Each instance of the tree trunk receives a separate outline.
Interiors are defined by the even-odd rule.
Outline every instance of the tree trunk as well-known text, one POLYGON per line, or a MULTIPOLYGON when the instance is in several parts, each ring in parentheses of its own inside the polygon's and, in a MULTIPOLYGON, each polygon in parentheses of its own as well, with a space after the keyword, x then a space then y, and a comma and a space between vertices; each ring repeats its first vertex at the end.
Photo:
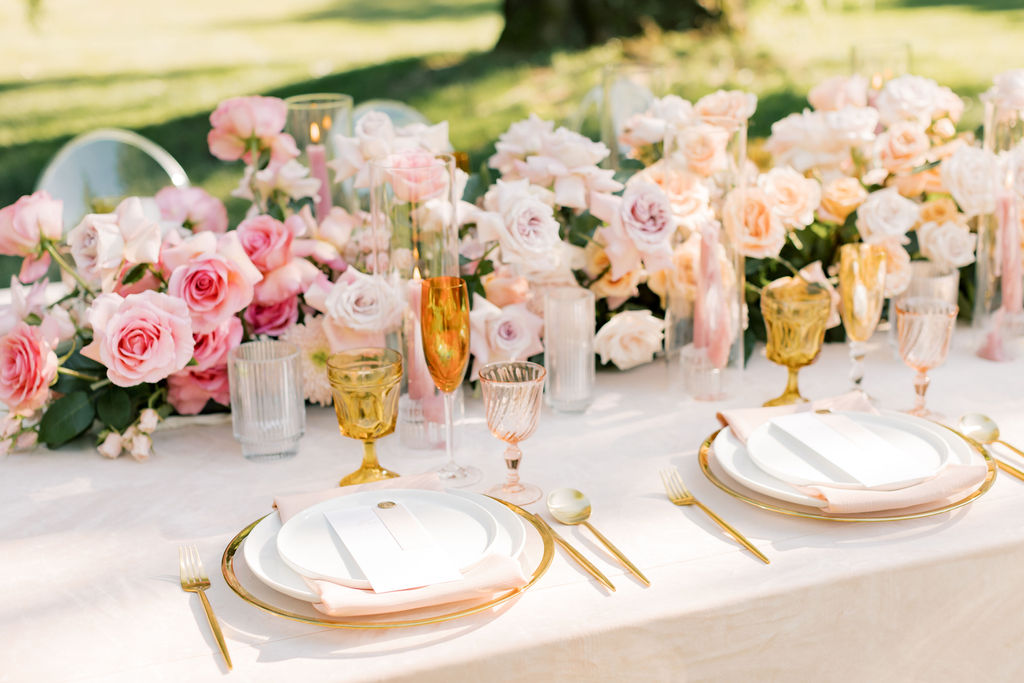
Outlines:
POLYGON ((641 34, 644 21, 652 21, 665 30, 685 30, 710 24, 728 24, 731 17, 741 20, 743 0, 504 0, 505 27, 498 41, 497 49, 524 50, 541 50, 562 47, 584 47, 604 42, 613 37, 641 34))

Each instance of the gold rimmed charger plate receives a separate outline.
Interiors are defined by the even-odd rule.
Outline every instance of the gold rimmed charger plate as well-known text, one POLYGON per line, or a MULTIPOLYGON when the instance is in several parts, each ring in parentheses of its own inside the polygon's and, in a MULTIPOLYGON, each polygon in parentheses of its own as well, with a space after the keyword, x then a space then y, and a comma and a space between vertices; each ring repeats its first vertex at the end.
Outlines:
POLYGON ((524 586, 504 592, 485 602, 453 609, 442 606, 438 608, 421 608, 407 613, 418 615, 402 619, 392 619, 390 615, 372 615, 344 618, 335 618, 320 614, 301 613, 293 610, 288 604, 304 604, 300 601, 267 588, 267 592, 275 594, 273 601, 265 600, 253 594, 243 586, 235 571, 234 559, 243 542, 255 527, 265 516, 254 521, 239 532, 228 544, 222 557, 221 568, 224 578, 233 591, 246 602, 269 613, 307 624, 344 629, 379 629, 411 627, 445 622, 480 613, 512 600, 535 584, 549 568, 554 555, 554 541, 550 533, 532 514, 513 504, 498 500, 529 523, 537 531, 543 544, 543 550, 537 564, 533 569, 529 580, 524 586))
POLYGON ((727 474, 720 476, 712 470, 713 451, 712 445, 721 429, 715 431, 702 442, 698 454, 699 465, 705 477, 718 487, 733 497, 759 508, 786 515, 805 518, 847 522, 886 522, 921 518, 946 513, 968 504, 988 491, 994 483, 997 470, 996 463, 983 446, 951 428, 942 426, 963 439, 984 458, 988 470, 985 479, 979 487, 961 497, 937 507, 922 509, 920 505, 907 512, 885 511, 875 513, 837 514, 823 512, 819 509, 778 500, 749 490, 737 482, 733 485, 727 474))

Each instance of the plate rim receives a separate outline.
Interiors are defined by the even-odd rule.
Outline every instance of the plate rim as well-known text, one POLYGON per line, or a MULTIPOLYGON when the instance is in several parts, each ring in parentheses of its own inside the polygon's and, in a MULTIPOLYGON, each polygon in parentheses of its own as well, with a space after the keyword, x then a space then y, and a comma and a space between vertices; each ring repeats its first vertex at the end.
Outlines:
POLYGON ((439 615, 401 620, 374 622, 358 621, 358 616, 345 619, 328 617, 320 618, 300 614, 264 601, 249 593, 241 583, 234 570, 234 561, 239 547, 254 527, 268 515, 263 516, 250 523, 228 542, 221 559, 221 572, 229 586, 242 600, 266 612, 295 621, 312 625, 353 630, 373 630, 414 627, 450 621, 480 613, 507 602, 529 589, 546 573, 554 558, 554 541, 550 530, 532 513, 505 501, 497 500, 527 521, 542 539, 543 551, 537 565, 533 569, 529 580, 524 586, 507 591, 483 603, 439 615))
MULTIPOLYGON (((444 496, 444 492, 431 489, 381 489, 356 492, 350 495, 334 497, 320 502, 303 509, 286 522, 283 522, 275 540, 278 554, 284 563, 301 576, 330 581, 346 587, 362 589, 371 589, 368 579, 340 578, 313 571, 288 558, 280 546, 281 533, 286 529, 287 525, 298 521, 302 516, 317 512, 319 508, 325 508, 352 500, 359 497, 385 493, 390 496, 397 494, 397 498, 409 494, 431 498, 435 496, 444 496)), ((462 497, 458 498, 466 505, 479 509, 489 524, 485 527, 489 533, 489 541, 479 556, 464 566, 459 568, 460 572, 476 565, 484 558, 493 546, 497 538, 497 523, 492 514, 476 502, 462 497)))
MULTIPOLYGON (((945 513, 959 508, 968 504, 990 490, 996 479, 997 468, 994 460, 984 447, 958 431, 945 425, 938 425, 962 439, 983 457, 987 468, 986 477, 980 486, 959 499, 937 508, 910 513, 865 517, 864 513, 846 514, 827 513, 805 506, 789 503, 792 507, 759 500, 731 487, 712 471, 709 460, 713 452, 712 444, 714 440, 725 427, 719 428, 703 440, 698 451, 698 462, 701 470, 705 477, 728 495, 758 508, 789 516, 830 521, 867 523, 897 521, 927 517, 945 513)), ((740 482, 736 482, 740 487, 745 488, 740 482)))

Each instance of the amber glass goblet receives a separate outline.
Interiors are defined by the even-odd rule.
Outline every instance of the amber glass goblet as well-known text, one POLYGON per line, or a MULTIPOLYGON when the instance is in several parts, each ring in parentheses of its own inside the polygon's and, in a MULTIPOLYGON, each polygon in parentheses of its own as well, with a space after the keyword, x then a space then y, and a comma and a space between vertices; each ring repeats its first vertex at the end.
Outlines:
POLYGON ((788 405, 808 401, 799 393, 798 374, 801 368, 814 362, 820 351, 831 306, 831 296, 822 286, 796 278, 773 282, 762 291, 761 308, 765 323, 767 336, 766 355, 771 361, 784 366, 789 370, 786 388, 781 395, 764 403, 764 406, 788 405))
POLYGON ((886 267, 886 250, 883 246, 861 243, 843 245, 840 249, 839 287, 840 295, 840 313, 849 342, 851 365, 850 378, 854 389, 860 389, 864 375, 864 358, 866 354, 866 343, 871 337, 878 325, 884 302, 886 267))
POLYGON ((402 372, 402 356, 394 350, 381 348, 361 348, 335 354, 329 357, 327 365, 340 432, 345 436, 363 441, 364 453, 362 464, 357 470, 341 479, 340 486, 365 483, 400 476, 396 473, 379 466, 374 442, 395 431, 402 372))

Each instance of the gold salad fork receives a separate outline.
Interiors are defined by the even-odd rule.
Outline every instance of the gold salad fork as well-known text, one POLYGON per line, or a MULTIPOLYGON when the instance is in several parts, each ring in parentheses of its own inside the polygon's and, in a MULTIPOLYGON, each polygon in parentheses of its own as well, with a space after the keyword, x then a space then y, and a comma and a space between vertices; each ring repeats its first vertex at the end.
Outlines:
POLYGON ((751 552, 765 563, 769 564, 770 560, 740 533, 694 497, 687 488, 678 472, 675 468, 661 469, 660 474, 669 499, 674 504, 678 506, 696 505, 722 528, 751 552))
POLYGON ((192 545, 179 546, 179 569, 181 585, 184 591, 198 593, 200 597, 212 630, 229 670, 232 669, 232 663, 218 622, 204 591, 210 587, 210 582, 204 568, 196 546, 192 545))

